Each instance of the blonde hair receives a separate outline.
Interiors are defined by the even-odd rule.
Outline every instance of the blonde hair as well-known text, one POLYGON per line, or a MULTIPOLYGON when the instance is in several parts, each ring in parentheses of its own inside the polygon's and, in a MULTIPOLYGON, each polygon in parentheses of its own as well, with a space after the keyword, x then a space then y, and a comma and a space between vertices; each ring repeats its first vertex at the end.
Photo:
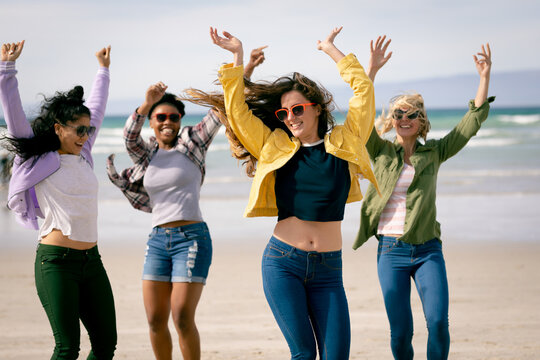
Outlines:
POLYGON ((392 98, 389 103, 389 108, 387 113, 383 110, 381 114, 377 119, 375 123, 375 127, 379 135, 383 135, 393 129, 392 123, 394 111, 401 108, 408 108, 407 114, 411 114, 417 111, 419 112, 418 117, 420 124, 418 134, 418 136, 426 140, 429 131, 431 126, 425 110, 423 97, 417 93, 411 93, 405 94, 398 95, 392 98))

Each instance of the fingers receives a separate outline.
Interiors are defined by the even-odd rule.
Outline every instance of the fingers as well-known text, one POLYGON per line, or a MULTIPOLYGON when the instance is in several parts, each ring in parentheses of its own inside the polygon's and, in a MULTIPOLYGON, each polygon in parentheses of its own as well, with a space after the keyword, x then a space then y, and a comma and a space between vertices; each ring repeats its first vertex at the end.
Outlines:
POLYGON ((254 49, 254 51, 261 51, 268 47, 268 45, 263 45, 265 46, 262 46, 258 48, 254 49))

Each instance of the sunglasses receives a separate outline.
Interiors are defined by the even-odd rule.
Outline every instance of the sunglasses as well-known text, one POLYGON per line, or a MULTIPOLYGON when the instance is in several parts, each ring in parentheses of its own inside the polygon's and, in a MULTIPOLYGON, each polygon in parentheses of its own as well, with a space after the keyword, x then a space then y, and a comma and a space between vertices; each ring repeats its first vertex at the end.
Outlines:
POLYGON ((421 112, 417 111, 407 115, 407 114, 406 110, 405 112, 401 110, 397 109, 398 110, 395 110, 393 114, 393 118, 396 120, 401 120, 405 114, 409 120, 413 120, 417 118, 421 112))
POLYGON ((90 137, 95 133, 96 129, 96 127, 92 126, 83 126, 85 125, 75 126, 67 124, 59 124, 65 127, 68 127, 76 130, 76 132, 77 136, 82 137, 86 134, 90 137))
POLYGON ((278 119, 279 120, 283 122, 287 119, 289 115, 289 110, 295 116, 299 116, 303 115, 306 106, 316 105, 316 103, 307 103, 303 104, 297 104, 291 107, 290 110, 285 108, 280 109, 275 111, 275 114, 278 119))
POLYGON ((159 114, 155 114, 154 118, 159 122, 163 122, 167 120, 168 119, 173 122, 179 122, 181 117, 180 114, 176 113, 157 113, 159 114))

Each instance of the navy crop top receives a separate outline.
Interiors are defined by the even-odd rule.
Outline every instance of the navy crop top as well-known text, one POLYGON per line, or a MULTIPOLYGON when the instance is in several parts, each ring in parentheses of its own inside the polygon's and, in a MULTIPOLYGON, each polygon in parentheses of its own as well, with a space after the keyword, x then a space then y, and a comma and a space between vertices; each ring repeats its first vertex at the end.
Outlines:
POLYGON ((350 190, 350 174, 348 168, 348 162, 326 152, 324 143, 321 139, 321 143, 311 146, 302 146, 294 156, 282 167, 276 171, 275 192, 278 211, 278 221, 294 216, 304 221, 339 221, 343 220, 346 201, 350 190))

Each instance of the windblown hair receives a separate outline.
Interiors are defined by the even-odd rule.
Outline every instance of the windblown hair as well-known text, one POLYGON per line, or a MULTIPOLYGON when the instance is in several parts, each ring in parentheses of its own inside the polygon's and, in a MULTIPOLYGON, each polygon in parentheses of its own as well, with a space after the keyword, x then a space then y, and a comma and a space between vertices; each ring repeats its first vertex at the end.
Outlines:
POLYGON ((401 108, 408 108, 407 114, 411 114, 417 111, 419 111, 418 119, 420 124, 418 136, 426 140, 429 131, 431 127, 424 105, 424 99, 419 93, 412 93, 408 94, 403 94, 395 96, 390 100, 388 113, 385 114, 384 108, 380 116, 376 121, 375 126, 379 135, 383 135, 393 129, 392 122, 394 111, 401 108))
POLYGON ((161 99, 154 104, 152 106, 149 111, 148 117, 150 118, 152 114, 156 107, 162 104, 168 104, 175 107, 181 115, 183 117, 185 114, 185 106, 183 102, 176 96, 173 94, 169 93, 165 93, 161 99))
MULTIPOLYGON (((244 78, 246 103, 251 111, 271 130, 281 129, 292 136, 285 123, 278 120, 275 115, 275 111, 281 108, 281 98, 283 94, 294 90, 302 93, 307 100, 318 105, 320 109, 320 114, 318 118, 318 136, 323 139, 325 134, 335 126, 335 121, 331 112, 333 108, 333 97, 325 88, 299 73, 295 72, 289 76, 283 76, 272 82, 263 81, 255 83, 244 78)), ((232 156, 239 160, 244 160, 246 174, 252 178, 255 174, 257 159, 244 147, 234 133, 228 121, 224 103, 223 93, 209 93, 191 88, 184 91, 186 95, 182 99, 204 106, 214 108, 226 129, 226 134, 230 145, 232 156)))
POLYGON ((33 157, 38 157, 48 152, 57 151, 60 147, 60 141, 54 129, 54 123, 65 125, 69 122, 78 120, 79 116, 90 116, 90 111, 84 104, 83 96, 85 92, 81 86, 77 86, 66 92, 56 92, 54 96, 49 98, 45 97, 38 116, 31 124, 34 136, 29 138, 18 138, 10 136, 5 136, 6 144, 6 149, 18 155, 25 161, 33 157))

